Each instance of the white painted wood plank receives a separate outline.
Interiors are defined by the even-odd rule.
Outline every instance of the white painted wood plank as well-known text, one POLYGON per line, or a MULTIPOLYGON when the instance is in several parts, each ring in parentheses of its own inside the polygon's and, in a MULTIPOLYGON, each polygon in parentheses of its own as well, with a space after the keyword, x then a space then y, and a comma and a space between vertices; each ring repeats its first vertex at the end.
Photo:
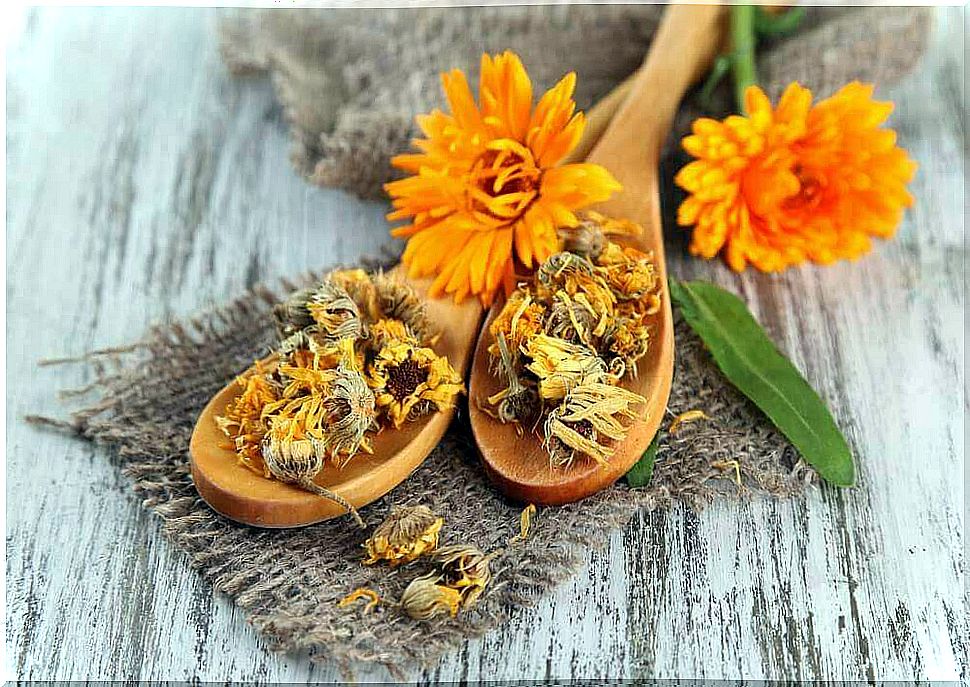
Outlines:
MULTIPOLYGON (((13 668, 20 679, 257 680, 299 682, 338 679, 331 666, 313 666, 304 657, 269 654, 232 604, 212 593, 165 541, 102 450, 27 427, 19 420, 25 413, 58 413, 51 391, 85 381, 77 367, 35 369, 34 360, 129 341, 153 321, 182 315, 232 296, 248 284, 375 251, 386 239, 382 206, 309 187, 289 170, 285 129, 267 83, 229 79, 217 58, 211 14, 195 10, 49 9, 31 12, 8 60, 8 179, 7 640, 13 668)), ((590 557, 588 569, 504 627, 445 658, 436 670, 411 675, 432 680, 655 677, 807 679, 954 679, 966 676, 967 631, 964 538, 964 249, 965 137, 962 114, 962 16, 952 9, 943 15, 941 37, 921 73, 894 90, 900 138, 923 166, 914 186, 919 202, 896 239, 856 264, 793 270, 780 276, 733 275, 718 265, 685 259, 680 237, 668 242, 675 273, 708 277, 739 292, 834 409, 860 455, 860 487, 851 491, 820 490, 792 502, 719 503, 699 515, 681 509, 640 518, 590 557)), ((387 677, 365 670, 361 679, 387 677)))

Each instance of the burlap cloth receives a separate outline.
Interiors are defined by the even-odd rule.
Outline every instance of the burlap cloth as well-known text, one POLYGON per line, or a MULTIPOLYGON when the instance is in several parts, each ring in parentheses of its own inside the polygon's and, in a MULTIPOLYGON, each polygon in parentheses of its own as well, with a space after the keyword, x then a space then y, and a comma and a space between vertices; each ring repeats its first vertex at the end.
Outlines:
MULTIPOLYGON (((539 509, 527 540, 509 543, 518 530, 521 505, 507 502, 490 487, 480 466, 463 410, 442 443, 412 476, 383 499, 361 511, 370 528, 383 520, 392 504, 424 504, 446 517, 441 543, 474 543, 487 552, 501 550, 493 562, 494 580, 476 608, 453 619, 416 623, 388 602, 366 616, 359 607, 339 608, 336 602, 356 587, 371 587, 392 603, 411 579, 425 570, 421 562, 394 571, 361 565, 363 532, 347 518, 297 530, 261 530, 235 524, 214 513, 196 494, 188 468, 188 443, 195 420, 209 398, 274 343, 271 309, 281 291, 262 288, 192 320, 155 328, 139 344, 85 357, 96 377, 91 386, 74 393, 89 400, 68 424, 33 417, 110 446, 146 506, 163 519, 164 531, 215 589, 229 595, 244 611, 252 625, 278 650, 306 650, 315 659, 332 659, 349 671, 359 661, 382 663, 394 673, 412 663, 428 664, 467 637, 485 632, 568 576, 584 559, 584 548, 605 542, 612 528, 623 526, 639 508, 656 508, 678 500, 697 506, 717 495, 760 494, 783 496, 800 492, 815 476, 758 410, 725 382, 698 340, 679 319, 676 326, 677 360, 668 417, 699 407, 713 419, 686 425, 674 437, 663 432, 653 479, 647 488, 631 489, 621 483, 576 505, 539 509), (744 488, 733 483, 735 460, 744 488)), ((316 181, 370 194, 387 175, 386 156, 404 146, 413 114, 437 102, 437 70, 452 66, 473 66, 481 49, 516 48, 541 85, 549 84, 568 65, 579 70, 582 101, 603 92, 639 62, 660 8, 599 6, 407 11, 254 12, 235 16, 227 26, 225 49, 232 65, 271 68, 293 122, 299 168, 316 181)), ((857 9, 815 15, 807 34, 779 45, 762 60, 762 70, 772 84, 796 77, 824 92, 857 75, 883 84, 912 65, 922 45, 928 20, 923 10, 857 9)))

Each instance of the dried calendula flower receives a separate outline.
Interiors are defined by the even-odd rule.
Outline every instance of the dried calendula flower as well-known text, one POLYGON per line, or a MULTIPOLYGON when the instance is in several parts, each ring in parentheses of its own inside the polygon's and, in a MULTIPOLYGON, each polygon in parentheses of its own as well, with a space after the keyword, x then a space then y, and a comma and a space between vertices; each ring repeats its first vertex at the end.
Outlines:
POLYGON ((314 292, 314 288, 304 288, 293 292, 285 300, 274 307, 274 316, 276 320, 277 328, 281 338, 286 338, 314 324, 314 320, 306 306, 307 302, 314 292))
POLYGON ((375 350, 379 350, 393 342, 402 342, 416 344, 420 343, 417 338, 407 325, 400 320, 388 318, 383 318, 375 322, 370 328, 370 342, 375 350))
POLYGON ((350 269, 334 270, 328 274, 326 280, 344 290, 351 298, 357 306, 359 313, 374 321, 380 317, 377 289, 370 276, 365 270, 358 268, 350 269))
MULTIPOLYGON (((519 289, 512 293, 499 313, 492 322, 489 330, 497 340, 500 334, 505 338, 511 351, 517 352, 525 341, 543 331, 543 321, 546 314, 546 307, 535 300, 529 292, 523 289, 519 289)), ((494 356, 499 356, 497 344, 493 344, 489 351, 494 356)))
POLYGON ((269 416, 270 428, 263 445, 264 458, 270 453, 279 456, 295 450, 298 444, 307 445, 298 449, 301 453, 307 450, 306 446, 322 461, 329 456, 338 466, 343 464, 359 450, 371 451, 365 435, 367 431, 375 428, 376 411, 374 395, 359 372, 340 365, 334 370, 280 366, 280 374, 287 384, 283 391, 283 398, 264 409, 264 415, 269 416))
POLYGON ((545 443, 554 465, 569 465, 577 452, 592 458, 602 464, 606 464, 613 451, 608 442, 622 440, 626 435, 626 428, 620 419, 633 419, 637 417, 634 407, 645 402, 644 398, 621 387, 599 382, 588 382, 571 390, 561 405, 550 412, 544 424, 545 443))
POLYGON ((345 290, 335 283, 331 282, 323 282, 313 293, 307 302, 306 307, 320 331, 327 339, 335 341, 347 339, 355 340, 361 338, 365 335, 365 327, 356 303, 345 290))
POLYGON ((503 334, 497 334, 495 344, 499 352, 496 365, 508 385, 504 389, 488 398, 483 410, 502 423, 517 422, 517 431, 521 434, 521 425, 534 418, 540 410, 540 403, 537 390, 534 385, 524 383, 518 373, 518 363, 511 352, 503 334))
POLYGON ((491 555, 487 556, 474 546, 468 545, 455 545, 444 547, 435 552, 434 559, 439 568, 439 583, 458 591, 461 597, 461 606, 466 609, 473 605, 489 583, 491 576, 490 567, 491 555))
POLYGON ((465 389, 460 377, 445 357, 440 357, 430 348, 419 347, 404 341, 391 341, 382 347, 369 367, 368 384, 375 394, 377 404, 391 421, 395 428, 399 428, 405 420, 414 419, 430 412, 453 407, 456 396, 465 389))
POLYGON ((279 397, 280 389, 271 376, 265 373, 258 362, 237 378, 237 383, 243 391, 227 405, 224 415, 216 418, 217 426, 233 441, 233 447, 241 463, 258 474, 268 477, 269 472, 261 456, 261 444, 268 428, 263 421, 263 411, 266 406, 276 402, 279 397))
POLYGON ((440 577, 436 572, 430 574, 418 577, 411 581, 403 593, 400 602, 402 609, 411 617, 417 620, 427 620, 437 616, 446 614, 454 617, 458 612, 462 602, 460 591, 439 583, 440 577))
POLYGON ((598 271, 619 299, 624 300, 647 300, 643 307, 644 312, 651 314, 659 309, 659 279, 654 267, 652 253, 645 253, 631 247, 623 248, 611 242, 597 258, 598 271))
POLYGON ((425 304, 418 296, 413 287, 395 276, 380 271, 373 279, 381 313, 384 318, 398 320, 405 324, 417 339, 424 345, 434 344, 438 338, 437 333, 427 314, 425 304))
POLYGON ((593 350, 558 338, 542 334, 535 336, 527 342, 525 352, 532 361, 525 367, 538 378, 538 388, 540 397, 545 400, 555 400, 562 399, 574 388, 587 382, 601 380, 606 373, 606 365, 593 350))
POLYGON ((411 507, 395 507, 387 518, 376 529, 364 544, 369 557, 362 562, 369 565, 385 559, 392 568, 410 562, 436 548, 440 531, 444 521, 426 506, 415 506, 411 507))

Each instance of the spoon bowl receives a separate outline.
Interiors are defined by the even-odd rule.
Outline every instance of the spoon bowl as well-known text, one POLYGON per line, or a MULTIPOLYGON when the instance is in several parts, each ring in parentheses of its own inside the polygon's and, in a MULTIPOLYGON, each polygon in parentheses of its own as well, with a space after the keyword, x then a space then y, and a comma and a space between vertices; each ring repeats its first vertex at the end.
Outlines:
POLYGON ((659 428, 670 392, 673 370, 673 324, 666 272, 660 210, 658 168, 660 152, 682 96, 712 60, 720 42, 722 11, 720 6, 674 5, 667 9, 644 64, 631 81, 629 94, 598 141, 580 141, 577 150, 591 150, 586 160, 606 167, 623 185, 623 191, 595 209, 606 215, 630 219, 643 227, 643 234, 614 241, 651 253, 661 286, 661 309, 650 322, 651 345, 647 353, 638 363, 636 376, 623 381, 623 387, 644 397, 640 419, 631 425, 625 438, 617 443, 606 467, 581 457, 565 468, 551 466, 541 438, 533 431, 497 421, 482 409, 483 400, 504 388, 502 382, 490 372, 488 348, 493 339, 487 327, 501 309, 501 302, 493 306, 478 339, 469 390, 471 423, 487 474, 507 496, 522 502, 555 505, 576 501, 603 489, 627 472, 637 462, 659 428))
MULTIPOLYGON (((258 475, 240 463, 227 437, 218 427, 215 420, 241 391, 234 381, 211 399, 198 418, 190 443, 190 462, 193 479, 200 496, 217 512, 237 522, 267 528, 302 526, 345 515, 345 509, 335 502, 292 485, 258 475)), ((406 479, 423 461, 443 436, 454 415, 455 409, 440 411, 404 425, 399 429, 386 428, 373 437, 373 454, 359 452, 342 469, 328 463, 313 479, 316 483, 343 497, 358 509, 378 499, 406 479)), ((441 327, 441 336, 434 348, 438 354, 446 356, 457 372, 464 378, 469 368, 472 350, 482 317, 482 308, 476 299, 457 305, 446 299, 427 299, 430 280, 408 280, 400 273, 399 278, 409 282, 425 302, 430 320, 441 327)), ((269 356, 265 362, 274 365, 275 356, 269 356)))

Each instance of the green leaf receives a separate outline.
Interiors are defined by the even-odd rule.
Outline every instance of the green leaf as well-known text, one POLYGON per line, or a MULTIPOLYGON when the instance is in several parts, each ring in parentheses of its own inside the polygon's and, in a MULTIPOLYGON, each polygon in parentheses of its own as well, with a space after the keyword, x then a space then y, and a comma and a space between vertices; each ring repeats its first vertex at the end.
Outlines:
POLYGON ((704 342, 721 370, 734 385, 760 408, 825 480, 839 486, 851 486, 856 478, 850 449, 827 407, 794 366, 777 349, 740 299, 712 284, 703 282, 680 282, 670 279, 670 293, 688 323, 704 342))
POLYGON ((659 443, 659 437, 660 433, 658 430, 650 444, 641 457, 626 474, 626 479, 630 487, 641 487, 647 485, 650 481, 652 477, 655 459, 659 443))

